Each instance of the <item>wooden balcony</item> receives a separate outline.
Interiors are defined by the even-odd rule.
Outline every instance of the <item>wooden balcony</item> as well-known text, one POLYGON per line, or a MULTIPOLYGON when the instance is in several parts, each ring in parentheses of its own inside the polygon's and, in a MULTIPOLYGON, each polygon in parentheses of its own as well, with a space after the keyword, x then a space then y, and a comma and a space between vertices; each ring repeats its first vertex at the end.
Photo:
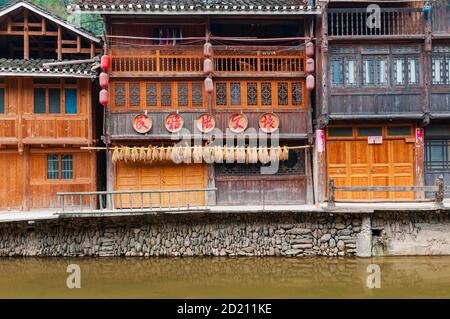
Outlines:
POLYGON ((330 38, 395 38, 399 37, 403 38, 421 38, 424 36, 425 24, 424 14, 421 8, 381 8, 380 17, 380 23, 372 28, 367 22, 372 13, 367 12, 366 8, 330 8, 328 11, 328 34, 330 38))
MULTIPOLYGON (((169 75, 176 77, 197 76, 203 76, 203 63, 204 59, 202 46, 183 46, 149 46, 144 49, 132 49, 121 47, 114 47, 110 49, 110 53, 112 62, 111 73, 113 77, 161 77, 169 75)), ((305 54, 304 50, 296 47, 244 47, 240 46, 226 47, 219 46, 214 47, 213 60, 214 76, 250 76, 254 77, 263 76, 304 76, 305 54)))

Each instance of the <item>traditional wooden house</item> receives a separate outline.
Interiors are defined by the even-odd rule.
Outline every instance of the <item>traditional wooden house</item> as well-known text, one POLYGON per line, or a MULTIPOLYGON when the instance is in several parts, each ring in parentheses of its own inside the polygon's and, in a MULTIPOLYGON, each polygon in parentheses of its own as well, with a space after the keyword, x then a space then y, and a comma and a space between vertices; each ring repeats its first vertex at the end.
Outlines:
POLYGON ((100 39, 25 1, 18 1, 0 9, 0 210, 15 209, 47 208, 56 205, 56 191, 67 191, 96 190, 96 153, 80 150, 80 146, 88 146, 97 144, 93 118, 95 112, 91 101, 96 73, 91 62, 73 64, 74 59, 91 59, 101 52, 100 39))
MULTIPOLYGON (((445 78, 447 49, 439 45, 448 33, 448 16, 434 19, 435 10, 440 17, 445 11, 430 9, 429 3, 414 1, 329 1, 324 7, 319 27, 320 56, 317 119, 317 142, 318 181, 317 190, 320 200, 324 199, 328 180, 332 178, 337 186, 424 186, 424 126, 429 139, 436 131, 437 119, 448 117, 448 85, 445 78), (438 35, 437 30, 444 31, 438 35)), ((342 200, 409 200, 420 199, 424 195, 419 192, 337 191, 336 198, 342 200)), ((434 176, 428 168, 431 164, 427 154, 427 181, 434 184, 434 176)), ((427 152, 432 152, 433 142, 443 146, 443 139, 428 143, 427 152)))
MULTIPOLYGON (((313 36, 313 19, 321 11, 312 1, 294 0, 267 1, 263 0, 232 0, 227 2, 199 0, 150 1, 84 0, 67 7, 72 12, 101 14, 104 18, 109 59, 109 98, 104 135, 105 143, 109 146, 107 174, 109 191, 140 190, 179 190, 217 188, 216 192, 199 201, 220 205, 242 205, 280 203, 307 203, 313 200, 310 144, 312 140, 311 101, 306 85, 307 74, 314 75, 314 49, 308 44, 310 59, 306 54, 306 45, 313 36), (267 157, 280 155, 279 169, 273 174, 262 174, 261 167, 269 165, 267 157), (181 140, 191 149, 179 149, 180 153, 170 148, 181 140), (221 136, 228 141, 225 147, 218 141, 221 136), (201 145, 193 142, 198 138, 202 139, 201 145), (174 163, 174 157, 179 159, 180 164, 174 163)), ((133 205, 133 196, 124 205, 133 205)), ((162 205, 170 204, 169 200, 163 200, 162 205)), ((183 197, 183 201, 197 201, 183 197)), ((143 205, 137 197, 136 205, 143 205)))

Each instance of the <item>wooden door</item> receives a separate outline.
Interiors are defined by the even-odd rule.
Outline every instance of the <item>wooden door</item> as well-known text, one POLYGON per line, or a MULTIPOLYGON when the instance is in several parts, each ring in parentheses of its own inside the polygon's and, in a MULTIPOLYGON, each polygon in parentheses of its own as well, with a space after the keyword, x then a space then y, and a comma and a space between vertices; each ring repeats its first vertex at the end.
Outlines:
MULTIPOLYGON (((206 188, 206 170, 205 166, 200 164, 184 165, 179 165, 164 163, 152 165, 137 163, 131 163, 119 162, 116 166, 116 190, 182 190, 206 188)), ((142 195, 138 194, 117 196, 115 198, 115 203, 116 207, 156 207, 173 207, 192 205, 205 205, 205 192, 193 192, 187 193, 175 192, 173 193, 151 194, 142 195)))
MULTIPOLYGON (((409 138, 384 136, 382 144, 368 144, 367 139, 359 138, 353 134, 344 138, 331 138, 327 140, 327 168, 328 178, 333 178, 336 186, 414 186, 414 145, 409 138)), ((414 198, 414 192, 391 192, 383 191, 379 192, 365 191, 336 191, 335 195, 337 200, 357 200, 409 200, 414 198)), ((387 132, 384 128, 382 132, 387 132)))
POLYGON ((0 209, 21 209, 23 202, 23 185, 24 181, 23 166, 23 155, 18 154, 17 151, 0 151, 0 209))

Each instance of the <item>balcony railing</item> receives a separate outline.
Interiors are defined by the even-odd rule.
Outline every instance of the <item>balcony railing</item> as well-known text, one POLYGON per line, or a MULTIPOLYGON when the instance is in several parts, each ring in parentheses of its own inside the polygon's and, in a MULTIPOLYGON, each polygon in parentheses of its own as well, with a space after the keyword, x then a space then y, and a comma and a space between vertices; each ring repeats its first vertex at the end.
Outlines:
POLYGON ((333 8, 328 10, 328 35, 331 37, 365 37, 388 36, 395 36, 412 37, 424 34, 425 24, 424 14, 421 8, 382 8, 378 20, 376 14, 366 10, 366 8, 333 8))
POLYGON ((144 212, 149 213, 187 211, 203 211, 208 209, 208 201, 207 194, 217 190, 214 188, 198 188, 200 189, 146 190, 112 191, 88 192, 61 192, 57 193, 60 205, 59 214, 66 214, 113 213, 135 213, 144 212))
MULTIPOLYGON (((171 47, 163 46, 154 46, 143 49, 129 49, 121 47, 115 47, 110 50, 112 65, 111 71, 113 75, 149 75, 186 73, 203 74, 203 48, 200 46, 195 47, 191 46, 175 46, 171 47)), ((240 74, 299 73, 304 72, 305 56, 304 50, 297 47, 253 47, 249 48, 238 46, 229 46, 225 47, 219 46, 214 48, 213 57, 212 56, 214 73, 218 75, 233 74, 240 74)))

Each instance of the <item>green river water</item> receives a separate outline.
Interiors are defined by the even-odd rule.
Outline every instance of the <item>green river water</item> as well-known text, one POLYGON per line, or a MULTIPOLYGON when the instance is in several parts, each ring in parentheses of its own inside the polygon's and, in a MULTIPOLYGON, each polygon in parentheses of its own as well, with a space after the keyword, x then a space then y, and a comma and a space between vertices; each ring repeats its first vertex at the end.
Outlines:
POLYGON ((450 256, 427 257, 390 257, 365 259, 353 258, 211 258, 204 257, 190 258, 0 258, 0 298, 450 298, 450 256), (69 264, 76 264, 80 266, 81 274, 81 289, 67 289, 66 280, 69 275, 66 271, 69 264), (367 288, 367 267, 371 264, 377 264, 381 270, 381 288, 367 288))

